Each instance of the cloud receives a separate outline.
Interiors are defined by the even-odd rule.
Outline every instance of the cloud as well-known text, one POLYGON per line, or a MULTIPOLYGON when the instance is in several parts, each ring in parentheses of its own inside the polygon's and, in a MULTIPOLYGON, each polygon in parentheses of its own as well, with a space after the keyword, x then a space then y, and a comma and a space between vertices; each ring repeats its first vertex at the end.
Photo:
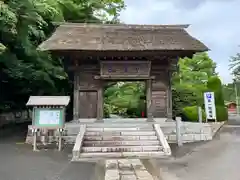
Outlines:
POLYGON ((123 22, 134 24, 192 24, 188 29, 189 33, 203 42, 212 50, 209 53, 210 57, 218 64, 217 71, 219 71, 221 77, 225 83, 230 82, 232 78, 228 70, 229 58, 233 55, 240 51, 239 45, 240 23, 239 21, 240 17, 239 9, 240 5, 240 0, 147 0, 149 1, 141 0, 136 1, 130 0, 126 0, 127 7, 125 11, 123 11, 120 17, 123 22))

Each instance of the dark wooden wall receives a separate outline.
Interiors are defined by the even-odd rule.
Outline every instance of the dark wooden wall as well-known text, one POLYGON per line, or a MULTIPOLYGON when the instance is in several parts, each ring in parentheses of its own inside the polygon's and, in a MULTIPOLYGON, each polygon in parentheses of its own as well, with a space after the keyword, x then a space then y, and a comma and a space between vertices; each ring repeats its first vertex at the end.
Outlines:
MULTIPOLYGON (((83 118, 93 118, 102 117, 103 113, 98 111, 103 111, 103 102, 98 103, 98 100, 103 101, 103 80, 96 78, 96 76, 100 76, 100 63, 95 61, 96 62, 87 61, 89 62, 79 63, 78 67, 75 69, 74 80, 74 119, 83 118)), ((172 110, 171 105, 170 77, 167 64, 163 65, 163 63, 154 60, 151 64, 151 71, 150 76, 154 76, 154 79, 150 80, 145 80, 151 83, 151 91, 149 94, 151 101, 151 117, 171 117, 172 110)))
POLYGON ((153 117, 171 117, 170 112, 171 114, 171 103, 168 101, 171 101, 171 92, 169 92, 171 84, 169 83, 170 81, 170 77, 168 71, 168 67, 167 65, 163 65, 159 62, 152 62, 151 72, 151 76, 153 76, 156 78, 152 80, 152 92, 151 96, 152 100, 152 113, 153 117))
POLYGON ((100 69, 100 68, 99 64, 95 63, 89 63, 85 62, 87 63, 79 64, 78 66, 76 70, 75 69, 74 82, 74 117, 75 119, 82 118, 96 118, 97 116, 97 102, 98 98, 97 93, 98 93, 98 89, 101 88, 101 80, 98 80, 94 78, 94 76, 99 75, 100 69))

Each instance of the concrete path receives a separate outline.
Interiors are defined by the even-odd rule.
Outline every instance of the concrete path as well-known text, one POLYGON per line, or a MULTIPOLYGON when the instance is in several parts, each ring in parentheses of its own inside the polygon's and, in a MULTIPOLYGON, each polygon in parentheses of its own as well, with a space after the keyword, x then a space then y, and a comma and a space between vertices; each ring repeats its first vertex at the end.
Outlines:
MULTIPOLYGON (((24 144, 24 139, 26 135, 24 130, 27 130, 27 125, 26 128, 20 128, 12 129, 10 133, 1 133, 0 140, 0 180, 88 180, 92 179, 93 173, 95 169, 95 163, 70 163, 71 155, 71 149, 66 149, 62 152, 52 150, 48 151, 32 152, 31 146, 24 144), (3 134, 6 136, 4 138, 3 134)), ((2 128, 0 131, 3 132, 2 128)))
POLYGON ((229 125, 225 125, 220 131, 213 141, 195 147, 192 152, 180 158, 163 161, 157 161, 158 166, 162 167, 161 172, 162 170, 163 180, 240 180, 240 119, 234 119, 229 121, 229 125))

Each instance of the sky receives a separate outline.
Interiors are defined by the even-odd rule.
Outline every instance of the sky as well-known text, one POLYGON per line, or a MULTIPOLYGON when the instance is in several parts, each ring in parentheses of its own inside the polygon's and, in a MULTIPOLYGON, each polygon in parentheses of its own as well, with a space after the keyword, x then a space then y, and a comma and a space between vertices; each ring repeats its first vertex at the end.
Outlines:
POLYGON ((232 81, 232 77, 228 67, 230 57, 233 56, 240 51, 240 0, 125 0, 127 7, 121 14, 120 18, 124 23, 133 24, 191 24, 187 30, 190 34, 200 40, 211 49, 208 53, 211 58, 217 63, 217 71, 224 83, 228 83, 232 81))

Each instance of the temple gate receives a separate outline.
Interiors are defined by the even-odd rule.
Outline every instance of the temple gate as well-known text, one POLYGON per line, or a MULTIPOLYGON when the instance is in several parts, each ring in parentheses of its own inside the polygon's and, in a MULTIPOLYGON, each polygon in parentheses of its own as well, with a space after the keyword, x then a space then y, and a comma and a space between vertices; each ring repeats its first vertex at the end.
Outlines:
POLYGON ((170 155, 171 151, 158 123, 158 119, 172 119, 172 108, 171 77, 173 72, 177 70, 177 63, 179 58, 190 57, 197 52, 207 51, 209 49, 202 43, 188 34, 185 29, 189 25, 131 25, 121 24, 117 25, 101 24, 92 24, 64 23, 59 26, 50 38, 41 44, 39 48, 44 51, 49 51, 65 58, 66 67, 74 73, 74 120, 78 119, 82 123, 73 152, 74 152, 74 160, 78 160, 82 158, 105 157, 142 157, 170 155), (120 80, 140 80, 146 83, 147 118, 137 120, 124 126, 124 119, 120 119, 118 123, 105 123, 103 115, 103 88, 106 83, 110 81, 117 81, 120 80), (140 126, 139 122, 144 122, 140 126))

